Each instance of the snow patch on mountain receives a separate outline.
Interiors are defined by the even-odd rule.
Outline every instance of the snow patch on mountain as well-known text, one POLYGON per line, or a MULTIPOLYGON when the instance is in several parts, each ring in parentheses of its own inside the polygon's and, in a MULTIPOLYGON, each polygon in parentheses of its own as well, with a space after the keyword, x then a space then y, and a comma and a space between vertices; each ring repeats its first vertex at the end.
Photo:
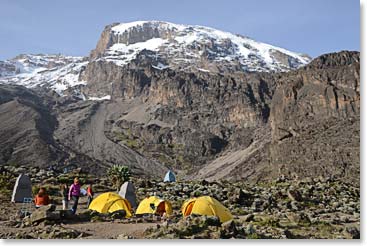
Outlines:
POLYGON ((107 96, 99 97, 89 97, 85 99, 87 100, 99 101, 106 100, 111 100, 111 96, 109 95, 105 95, 107 96))
POLYGON ((111 29, 112 31, 113 32, 117 34, 121 34, 127 31, 130 31, 131 28, 143 28, 144 24, 149 24, 157 28, 168 30, 172 30, 176 29, 176 30, 180 31, 184 30, 187 26, 168 22, 158 21, 134 21, 136 22, 122 23, 121 23, 115 26, 111 29))
POLYGON ((71 87, 87 84, 85 83, 87 82, 79 80, 79 75, 81 71, 88 63, 83 57, 78 57, 55 55, 21 55, 5 62, 9 66, 13 68, 6 73, 4 73, 0 78, 0 83, 23 85, 30 88, 40 86, 46 86, 55 90, 58 94, 63 95, 63 91, 71 87))
POLYGON ((152 67, 159 70, 163 70, 168 68, 170 67, 166 65, 159 62, 158 63, 157 65, 152 65, 152 67))
POLYGON ((126 64, 136 57, 141 51, 145 49, 146 50, 155 51, 159 49, 159 47, 163 45, 167 41, 160 38, 155 38, 148 40, 145 42, 133 43, 135 44, 128 45, 121 43, 117 43, 112 46, 108 51, 106 55, 103 59, 105 59, 109 61, 112 61, 119 65, 124 65, 126 64))

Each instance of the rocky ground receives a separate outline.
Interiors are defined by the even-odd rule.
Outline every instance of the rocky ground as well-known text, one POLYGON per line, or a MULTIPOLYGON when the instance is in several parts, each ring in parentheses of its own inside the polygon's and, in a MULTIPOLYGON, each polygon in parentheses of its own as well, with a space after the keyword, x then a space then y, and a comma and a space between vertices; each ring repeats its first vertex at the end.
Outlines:
POLYGON ((57 191, 57 183, 64 179, 71 179, 75 175, 79 175, 84 183, 94 181, 97 194, 111 190, 108 180, 83 173, 58 174, 48 171, 33 169, 6 167, 2 169, 1 180, 1 195, 0 234, 1 238, 41 238, 45 239, 62 238, 101 238, 118 239, 141 238, 207 238, 272 239, 302 238, 345 239, 360 238, 360 189, 358 184, 346 183, 340 180, 323 178, 301 179, 297 180, 282 176, 271 182, 255 183, 248 183, 244 181, 232 183, 227 181, 211 182, 204 181, 198 182, 188 182, 166 183, 153 180, 145 180, 133 178, 137 192, 137 197, 139 201, 147 195, 156 195, 169 200, 173 204, 174 215, 168 219, 164 219, 157 216, 139 218, 135 216, 129 219, 123 218, 119 214, 105 215, 89 211, 86 207, 86 197, 82 197, 77 215, 73 216, 61 211, 61 199, 57 191), (20 171, 29 171, 35 190, 40 186, 47 186, 55 206, 50 206, 36 211, 32 210, 32 215, 24 217, 19 214, 22 204, 14 204, 10 202, 11 190, 17 175, 20 171), (228 207, 234 216, 234 220, 221 224, 216 217, 198 216, 182 217, 180 210, 183 201, 188 198, 203 195, 211 195, 228 207))

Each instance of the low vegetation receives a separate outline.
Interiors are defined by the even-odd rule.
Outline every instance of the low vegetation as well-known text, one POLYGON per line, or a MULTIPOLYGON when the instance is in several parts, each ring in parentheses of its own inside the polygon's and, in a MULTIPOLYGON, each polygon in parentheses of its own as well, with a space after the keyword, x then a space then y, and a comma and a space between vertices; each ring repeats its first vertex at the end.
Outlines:
POLYGON ((107 171, 107 173, 108 177, 112 184, 114 188, 118 191, 121 186, 124 182, 129 181, 131 175, 130 171, 128 167, 123 165, 112 165, 107 171))

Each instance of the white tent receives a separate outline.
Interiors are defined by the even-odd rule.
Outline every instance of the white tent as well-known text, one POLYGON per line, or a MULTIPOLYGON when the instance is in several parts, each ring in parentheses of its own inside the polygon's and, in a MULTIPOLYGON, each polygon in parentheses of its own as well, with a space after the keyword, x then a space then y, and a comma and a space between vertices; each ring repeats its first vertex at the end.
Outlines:
POLYGON ((130 203, 132 207, 132 208, 136 209, 137 207, 137 203, 136 199, 135 188, 132 182, 128 181, 129 182, 125 182, 121 187, 119 193, 120 196, 128 200, 130 203))
POLYGON ((32 187, 30 177, 24 174, 20 174, 18 177, 14 186, 11 202, 23 202, 24 200, 24 198, 32 198, 32 187))

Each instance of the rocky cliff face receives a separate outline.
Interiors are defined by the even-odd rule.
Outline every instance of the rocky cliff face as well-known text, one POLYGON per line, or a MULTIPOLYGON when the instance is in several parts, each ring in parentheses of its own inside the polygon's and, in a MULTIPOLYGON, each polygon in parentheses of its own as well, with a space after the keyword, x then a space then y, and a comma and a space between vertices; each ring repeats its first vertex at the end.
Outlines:
POLYGON ((103 94, 110 92, 113 98, 121 104, 131 103, 121 117, 114 120, 113 127, 114 131, 110 136, 127 145, 143 155, 157 160, 177 170, 192 170, 187 174, 191 178, 205 178, 211 180, 229 178, 255 180, 274 177, 280 175, 305 176, 335 176, 353 179, 359 172, 359 53, 343 52, 319 57, 306 66, 295 71, 277 74, 264 73, 224 75, 201 72, 191 73, 176 71, 169 69, 163 71, 152 68, 149 56, 140 55, 121 71, 115 64, 102 65, 94 70, 96 80, 87 85, 84 89, 97 91, 103 94), (108 73, 102 72, 104 67, 109 67, 108 73), (104 85, 98 81, 113 81, 104 85))
POLYGON ((87 67, 84 73, 91 73, 90 78, 93 78, 83 90, 87 93, 99 92, 99 96, 106 94, 111 94, 114 102, 118 101, 119 105, 131 104, 121 118, 114 119, 113 128, 117 132, 113 133, 125 142, 134 141, 133 147, 139 152, 158 159, 171 166, 179 167, 183 165, 190 167, 201 165, 205 163, 227 148, 236 148, 249 145, 253 139, 253 131, 268 122, 270 103, 274 87, 274 79, 268 74, 241 74, 230 76, 202 72, 190 73, 168 69, 164 70, 157 70, 151 67, 149 57, 141 55, 122 71, 118 66, 111 64, 96 63, 87 67), (109 83, 100 83, 100 81, 112 81, 109 83))
POLYGON ((280 78, 273 97, 270 113, 270 122, 272 130, 271 161, 274 165, 278 165, 280 173, 285 169, 301 175, 334 175, 356 177, 359 173, 359 139, 360 95, 359 52, 341 52, 321 56, 313 61, 307 66, 280 78), (312 163, 313 168, 309 169, 304 167, 312 163))
POLYGON ((246 148, 237 151, 229 150, 224 152, 222 156, 204 166, 196 177, 211 179, 225 178, 231 176, 237 179, 265 179, 283 175, 297 177, 311 176, 336 177, 354 182, 358 182, 360 167, 359 159, 360 95, 359 52, 341 52, 321 56, 312 61, 309 65, 292 72, 273 75, 275 86, 271 97, 269 121, 268 128, 262 129, 254 142, 246 148))
MULTIPOLYGON (((125 164, 131 167, 134 174, 159 177, 169 168, 174 169, 180 178, 217 180, 222 179, 245 179, 251 181, 272 178, 279 175, 300 176, 334 176, 356 181, 359 174, 359 113, 360 103, 359 52, 342 52, 323 55, 304 65, 309 61, 307 57, 255 41, 209 28, 177 25, 163 22, 139 22, 127 24, 113 24, 105 28, 97 45, 88 58, 76 59, 53 59, 67 62, 49 67, 44 63, 38 63, 31 76, 19 81, 36 90, 26 93, 24 88, 0 86, 5 91, 12 90, 17 92, 0 103, 3 120, 11 119, 13 132, 22 132, 26 129, 32 129, 36 134, 25 135, 24 139, 31 142, 36 135, 45 154, 40 154, 40 164, 57 168, 83 166, 101 173, 111 164, 125 164), (17 103, 17 97, 24 101, 24 96, 38 102, 39 107, 25 107, 23 103, 17 103), (21 121, 13 112, 34 112, 21 121), (43 122, 40 127, 27 125, 36 118, 43 122), (58 88, 54 94, 47 91, 58 88)), ((5 131, 1 140, 4 145, 1 164, 14 160, 22 164, 30 164, 25 155, 39 151, 9 137, 5 131)), ((9 64, 19 67, 18 63, 8 63, 0 65, 8 75, 0 77, 0 82, 14 84, 20 77, 9 75, 13 69, 9 64)), ((43 60, 30 55, 28 61, 43 60)), ((7 122, 0 129, 8 129, 7 122)), ((36 160, 36 153, 30 160, 36 160)))

